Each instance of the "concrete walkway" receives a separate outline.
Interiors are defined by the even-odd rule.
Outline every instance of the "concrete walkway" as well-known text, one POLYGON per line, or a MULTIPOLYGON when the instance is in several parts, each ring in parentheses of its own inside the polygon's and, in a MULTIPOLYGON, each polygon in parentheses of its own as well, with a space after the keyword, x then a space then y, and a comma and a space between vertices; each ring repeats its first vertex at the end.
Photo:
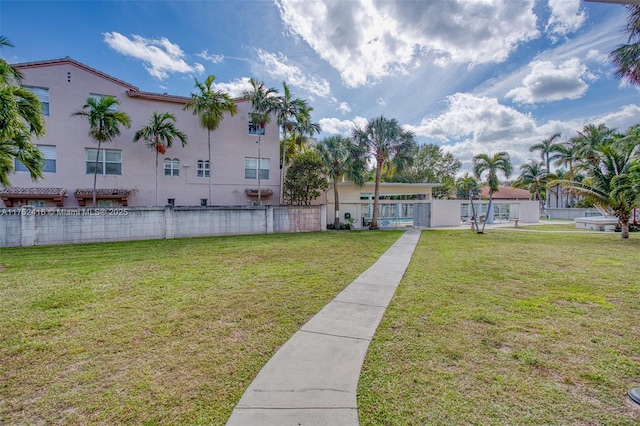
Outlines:
POLYGON ((404 274, 420 236, 420 230, 408 229, 381 257, 377 262, 364 272, 287 341, 268 362, 259 373, 244 394, 227 422, 227 426, 286 425, 304 426, 319 425, 358 425, 356 391, 362 364, 370 342, 387 306, 404 274))

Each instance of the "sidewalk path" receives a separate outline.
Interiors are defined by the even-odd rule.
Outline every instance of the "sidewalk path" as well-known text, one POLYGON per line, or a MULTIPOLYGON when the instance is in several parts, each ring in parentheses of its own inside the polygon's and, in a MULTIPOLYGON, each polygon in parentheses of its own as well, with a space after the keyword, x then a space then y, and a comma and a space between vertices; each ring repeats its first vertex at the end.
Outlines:
POLYGON ((420 229, 408 229, 381 257, 378 261, 357 278, 287 341, 266 364, 245 392, 227 422, 227 426, 281 425, 286 426, 338 425, 343 426, 358 425, 356 391, 362 364, 370 342, 381 319, 408 265, 420 236, 420 229))

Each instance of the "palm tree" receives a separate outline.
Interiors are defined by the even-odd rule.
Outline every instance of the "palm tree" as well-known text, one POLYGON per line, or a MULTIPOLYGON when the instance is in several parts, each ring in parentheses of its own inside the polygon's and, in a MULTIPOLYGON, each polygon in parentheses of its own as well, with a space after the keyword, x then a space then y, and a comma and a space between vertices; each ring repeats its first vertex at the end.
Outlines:
MULTIPOLYGON (((529 160, 529 162, 521 165, 519 168, 521 172, 514 184, 515 187, 524 188, 528 189, 531 193, 535 200, 540 201, 542 200, 541 189, 546 187, 547 182, 547 178, 549 174, 545 168, 542 161, 529 160)), ((549 194, 547 192, 547 199, 549 198, 549 194)))
POLYGON ((86 101, 81 110, 72 113, 72 116, 79 116, 87 118, 90 128, 88 133, 91 138, 98 143, 94 168, 93 197, 93 206, 96 206, 96 189, 98 166, 101 148, 101 144, 110 142, 121 133, 120 126, 122 125, 129 129, 131 120, 128 114, 114 109, 120 104, 117 99, 111 96, 98 97, 89 97, 86 101))
MULTIPOLYGON (((22 74, 18 69, 13 67, 6 63, 5 59, 0 59, 0 84, 10 84, 13 82, 11 80, 17 84, 21 83, 24 78, 22 74)), ((14 47, 14 45, 4 36, 0 35, 0 47, 14 47)))
POLYGON ((147 147, 155 151, 155 180, 156 206, 159 205, 158 194, 158 162, 159 154, 164 154, 168 148, 171 148, 174 140, 179 139, 183 147, 187 145, 187 136, 175 127, 175 123, 176 119, 174 115, 168 112, 161 114, 154 112, 149 124, 137 131, 134 136, 133 141, 134 142, 144 139, 147 147))
POLYGON ((487 182, 489 189, 489 203, 487 213, 487 217, 483 223, 482 230, 476 231, 479 233, 484 233, 486 223, 489 219, 488 216, 492 214, 492 203, 493 193, 499 191, 499 184, 498 173, 501 172, 507 179, 510 177, 512 170, 512 166, 508 152, 502 151, 493 155, 483 154, 479 154, 473 157, 473 172, 476 178, 481 180, 482 176, 486 171, 487 175, 487 182))
POLYGON ((365 176, 366 162, 365 153, 360 146, 356 144, 349 138, 342 136, 331 136, 320 141, 316 146, 317 151, 328 176, 333 180, 334 199, 335 209, 334 225, 337 229, 340 221, 339 214, 340 210, 338 188, 338 183, 345 177, 359 186, 363 186, 365 182, 365 176))
POLYGON ((599 156, 598 152, 602 146, 610 144, 614 138, 615 131, 601 123, 597 125, 591 124, 585 125, 582 130, 577 132, 577 135, 570 140, 574 147, 575 151, 574 150, 575 157, 580 158, 582 164, 589 163, 593 166, 596 166, 599 162, 599 156))
POLYGON ((305 102, 305 105, 301 107, 295 122, 292 123, 291 128, 291 142, 287 155, 288 158, 305 149, 308 145, 308 138, 312 137, 317 133, 321 133, 321 128, 320 124, 311 122, 311 112, 313 111, 313 107, 307 106, 305 102))
MULTIPOLYGON (((44 159, 37 147, 30 142, 31 136, 42 137, 45 133, 45 122, 41 112, 41 104, 37 96, 32 92, 19 86, 23 79, 23 77, 19 70, 11 66, 4 60, 0 58, 0 184, 6 186, 10 185, 8 176, 14 169, 16 159, 24 164, 33 180, 41 178, 44 159)), ((13 46, 6 37, 0 35, 0 47, 13 46)))
POLYGON ((375 160, 376 166, 374 201, 372 219, 370 229, 378 229, 377 219, 378 219, 379 196, 381 173, 386 162, 391 161, 400 169, 406 165, 410 164, 412 160, 411 154, 415 146, 415 136, 413 132, 402 129, 396 119, 388 119, 383 116, 371 119, 363 129, 359 128, 354 129, 353 134, 354 141, 360 145, 375 160))
MULTIPOLYGON (((535 144, 529 148, 529 152, 534 152, 539 151, 541 159, 546 167, 546 172, 551 173, 550 165, 552 160, 559 158, 557 153, 561 145, 553 142, 562 135, 559 133, 554 133, 549 137, 543 140, 541 143, 535 144)), ((548 196, 546 202, 546 207, 549 208, 549 201, 548 196)))
POLYGON ((261 153, 261 141, 262 129, 270 122, 272 114, 276 111, 278 106, 277 91, 275 88, 266 88, 263 82, 259 82, 252 77, 249 81, 253 89, 244 92, 244 96, 250 100, 253 112, 251 114, 251 124, 258 129, 258 158, 257 162, 258 198, 258 203, 261 204, 261 175, 260 171, 261 153))
POLYGON ((616 68, 615 74, 617 78, 627 78, 629 82, 635 85, 640 85, 640 5, 627 5, 628 14, 626 32, 628 36, 627 43, 618 47, 609 56, 616 68))
POLYGON ((278 97, 278 107, 276 113, 277 121, 282 130, 282 137, 280 159, 280 203, 284 205, 284 178, 286 173, 287 139, 287 133, 291 131, 295 122, 299 121, 300 113, 307 106, 306 102, 298 98, 293 98, 290 90, 286 82, 283 82, 283 89, 284 93, 278 97))
POLYGON ((472 216, 471 219, 474 220, 475 229, 478 229, 477 217, 474 205, 473 200, 478 194, 480 190, 479 186, 475 178, 467 173, 461 177, 456 180, 456 184, 458 196, 468 197, 470 203, 472 216))
POLYGON ((30 142, 30 135, 26 132, 19 132, 9 139, 0 138, 0 184, 4 186, 10 186, 8 175, 14 170, 15 160, 19 161, 26 167, 30 174, 31 180, 36 180, 42 177, 42 170, 44 163, 44 158, 41 152, 35 145, 30 142))
POLYGON ((237 112, 237 108, 235 103, 227 93, 217 90, 212 87, 216 77, 210 74, 203 83, 195 79, 196 92, 191 94, 191 100, 185 105, 184 110, 192 110, 194 115, 198 116, 201 126, 207 130, 208 156, 209 174, 208 172, 209 204, 212 200, 212 190, 211 186, 212 182, 211 163, 211 132, 218 128, 226 112, 234 116, 237 112))
POLYGON ((585 179, 580 182, 573 180, 560 182, 592 200, 597 204, 612 211, 619 221, 622 230, 621 238, 626 239, 629 235, 629 221, 632 210, 637 206, 637 195, 634 191, 634 166, 640 159, 640 145, 637 140, 623 137, 599 146, 592 151, 590 159, 582 159, 586 174, 585 179))

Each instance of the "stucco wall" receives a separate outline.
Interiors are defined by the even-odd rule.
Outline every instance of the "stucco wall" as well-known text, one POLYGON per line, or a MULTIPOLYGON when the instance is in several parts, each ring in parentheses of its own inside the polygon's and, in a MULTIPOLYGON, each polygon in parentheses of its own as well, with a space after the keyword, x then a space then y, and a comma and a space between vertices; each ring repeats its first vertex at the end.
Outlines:
POLYGON ((193 237, 202 236, 320 231, 326 229, 326 206, 294 207, 288 208, 267 206, 259 208, 163 208, 156 207, 146 208, 108 208, 60 209, 48 208, 0 209, 0 247, 8 247, 118 241, 193 237))
MULTIPOLYGON (((155 152, 145 146, 145 141, 132 142, 135 132, 148 124, 154 112, 171 112, 177 119, 174 125, 188 135, 188 145, 183 148, 178 140, 164 155, 159 156, 158 174, 159 184, 158 205, 165 206, 168 199, 175 199, 175 205, 200 205, 200 200, 208 197, 209 178, 196 176, 197 160, 208 160, 207 131, 200 126, 198 119, 191 111, 183 111, 184 101, 179 102, 131 97, 126 94, 133 86, 86 70, 70 62, 60 62, 53 65, 21 68, 25 77, 23 85, 49 88, 50 101, 49 116, 45 117, 46 135, 33 143, 56 146, 57 154, 56 173, 44 173, 44 180, 33 182, 25 171, 8 176, 13 187, 45 187, 66 188, 68 196, 64 200, 64 207, 79 206, 73 194, 77 188, 93 188, 93 174, 87 174, 85 166, 85 148, 97 148, 97 144, 88 135, 89 126, 86 117, 71 116, 73 112, 80 110, 90 94, 115 96, 120 103, 117 109, 131 115, 131 128, 121 128, 121 135, 100 148, 122 150, 122 175, 97 175, 97 188, 130 189, 129 206, 155 206, 155 152), (165 158, 180 159, 179 176, 164 176, 163 162, 165 158)), ((226 114, 218 129, 211 133, 212 179, 212 196, 209 205, 247 205, 252 199, 245 194, 245 188, 257 188, 257 179, 245 179, 244 157, 258 157, 258 136, 248 134, 250 101, 236 100, 238 113, 233 116, 226 114)), ((262 201, 266 204, 279 204, 279 148, 277 123, 273 119, 261 139, 261 157, 270 159, 270 174, 268 180, 262 180, 261 186, 272 190, 274 195, 262 201)), ((187 98, 189 93, 176 94, 187 98)))

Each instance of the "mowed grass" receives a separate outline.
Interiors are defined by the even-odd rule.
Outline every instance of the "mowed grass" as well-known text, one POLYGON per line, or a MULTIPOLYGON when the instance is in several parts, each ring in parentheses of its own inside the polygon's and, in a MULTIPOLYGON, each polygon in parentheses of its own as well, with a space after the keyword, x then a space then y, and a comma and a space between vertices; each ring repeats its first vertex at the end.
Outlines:
POLYGON ((640 408, 626 398, 627 389, 640 386, 640 235, 632 234, 629 241, 621 241, 619 233, 571 233, 543 232, 544 227, 535 232, 496 229, 479 236, 470 231, 428 231, 423 233, 406 274, 389 307, 367 354, 358 388, 359 417, 362 425, 640 425, 640 408))
POLYGON ((105 424, 175 425, 180 424, 223 425, 247 386, 272 355, 296 330, 371 264, 402 234, 395 231, 383 232, 343 232, 207 238, 4 249, 0 253, 0 424, 105 424))

